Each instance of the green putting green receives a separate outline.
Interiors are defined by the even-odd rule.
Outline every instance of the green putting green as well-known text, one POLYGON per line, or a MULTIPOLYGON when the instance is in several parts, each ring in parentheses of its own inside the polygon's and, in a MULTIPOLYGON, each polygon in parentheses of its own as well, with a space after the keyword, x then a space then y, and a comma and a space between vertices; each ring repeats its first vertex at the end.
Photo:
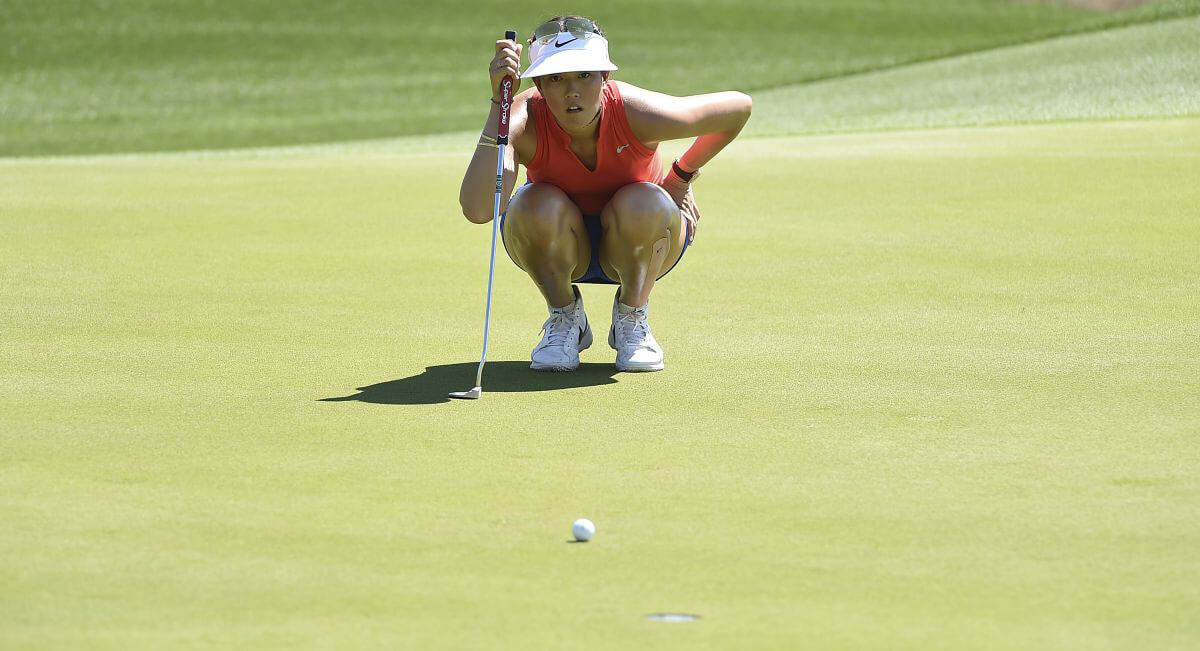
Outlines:
MULTIPOLYGON (((535 374, 525 367, 545 310, 528 280, 505 260, 498 267, 492 350, 481 401, 447 403, 445 393, 472 385, 480 341, 488 229, 464 222, 454 201, 462 149, 341 152, 26 160, 0 162, 7 231, 0 248, 5 289, 2 420, 0 642, 13 647, 243 646, 574 647, 946 647, 1110 647, 1186 647, 1198 641, 1196 390, 1200 385, 1195 294, 1200 120, 1189 119, 741 140, 713 164, 698 191, 705 214, 697 244, 654 294, 651 317, 669 366, 662 374, 617 374, 601 337, 576 374, 535 374), (567 544, 575 517, 593 518, 599 531, 590 544, 567 544), (644 619, 650 612, 698 613, 700 621, 675 625, 644 619)), ((585 303, 599 332, 607 328, 611 289, 585 286, 585 303)))

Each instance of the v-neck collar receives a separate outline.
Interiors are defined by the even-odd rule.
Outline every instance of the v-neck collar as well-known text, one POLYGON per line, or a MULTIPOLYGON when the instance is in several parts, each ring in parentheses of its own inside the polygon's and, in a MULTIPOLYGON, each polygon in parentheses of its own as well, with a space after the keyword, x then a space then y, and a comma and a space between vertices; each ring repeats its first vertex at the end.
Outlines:
POLYGON ((601 94, 601 103, 600 114, 596 118, 600 123, 597 128, 596 143, 596 169, 589 169, 571 147, 571 136, 558 123, 553 114, 547 111, 554 128, 566 142, 566 149, 578 166, 588 174, 594 174, 600 167, 600 159, 602 148, 600 145, 600 141, 603 135, 604 123, 603 107, 606 102, 605 92, 609 82, 606 82, 601 94))
POLYGON ((595 145, 596 153, 596 169, 589 169, 587 165, 583 162, 577 153, 572 149, 570 135, 563 132, 567 139, 567 149, 571 156, 579 165, 583 169, 590 174, 595 173, 599 167, 601 147, 599 146, 600 134, 598 131, 595 145))

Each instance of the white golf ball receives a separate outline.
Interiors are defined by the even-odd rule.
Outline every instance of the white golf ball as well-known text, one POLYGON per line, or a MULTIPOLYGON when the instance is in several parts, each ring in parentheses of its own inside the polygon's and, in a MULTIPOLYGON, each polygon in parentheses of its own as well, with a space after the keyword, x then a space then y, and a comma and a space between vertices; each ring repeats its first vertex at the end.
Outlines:
POLYGON ((572 532, 576 540, 582 542, 586 542, 594 536, 596 528, 593 522, 585 518, 581 518, 574 522, 572 528, 572 532))

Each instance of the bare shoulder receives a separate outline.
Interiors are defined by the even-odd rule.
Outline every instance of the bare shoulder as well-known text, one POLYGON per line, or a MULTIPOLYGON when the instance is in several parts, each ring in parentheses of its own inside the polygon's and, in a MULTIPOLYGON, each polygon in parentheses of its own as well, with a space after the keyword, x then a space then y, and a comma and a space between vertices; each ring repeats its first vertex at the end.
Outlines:
POLYGON ((536 152, 537 142, 535 116, 529 105, 530 101, 536 92, 536 88, 530 88, 517 94, 513 100, 512 113, 510 117, 510 140, 518 163, 526 165, 532 160, 536 152))
POLYGON ((744 123, 750 111, 751 101, 748 95, 733 91, 684 96, 674 96, 646 89, 624 82, 616 81, 625 106, 627 118, 636 137, 649 146, 664 141, 698 136, 729 129, 744 123))
POLYGON ((651 137, 654 133, 653 125, 661 114, 661 94, 623 81, 613 80, 620 93, 630 127, 636 137, 645 144, 652 146, 659 141, 651 137))
POLYGON ((613 80, 610 82, 618 88, 627 111, 652 111, 654 107, 651 96, 658 94, 630 83, 618 80, 613 80))

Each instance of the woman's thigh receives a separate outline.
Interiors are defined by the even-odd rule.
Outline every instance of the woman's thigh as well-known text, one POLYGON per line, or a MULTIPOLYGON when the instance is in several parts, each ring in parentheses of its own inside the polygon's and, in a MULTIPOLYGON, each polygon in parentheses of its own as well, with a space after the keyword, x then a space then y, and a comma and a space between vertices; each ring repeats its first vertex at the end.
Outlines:
POLYGON ((532 261, 540 260, 542 252, 554 245, 556 237, 573 237, 577 258, 571 275, 572 279, 583 275, 591 262, 591 243, 580 210, 560 188, 546 183, 529 183, 518 188, 509 202, 500 227, 503 244, 510 258, 521 269, 528 272, 532 261))
MULTIPOLYGON (((655 270, 655 277, 659 278, 672 268, 680 259, 684 251, 687 234, 687 229, 679 209, 664 189, 650 183, 636 183, 623 187, 604 210, 601 222, 611 224, 619 205, 632 210, 633 214, 623 215, 622 218, 636 218, 636 213, 639 208, 648 212, 657 210, 665 205, 669 211, 668 230, 668 237, 670 248, 660 269, 655 270)), ((618 278, 602 245, 599 256, 601 268, 608 277, 615 280, 618 278)))

